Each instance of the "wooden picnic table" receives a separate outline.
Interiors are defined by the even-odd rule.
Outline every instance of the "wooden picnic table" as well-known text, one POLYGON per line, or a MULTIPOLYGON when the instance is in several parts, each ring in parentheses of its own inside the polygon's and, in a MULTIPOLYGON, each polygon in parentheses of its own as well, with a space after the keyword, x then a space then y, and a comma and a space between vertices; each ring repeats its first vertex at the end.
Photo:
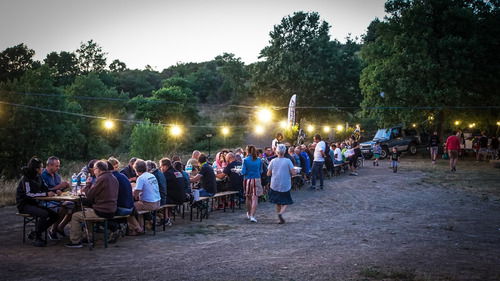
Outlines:
POLYGON ((78 201, 82 197, 73 195, 66 194, 64 195, 58 195, 50 197, 49 196, 39 197, 35 198, 38 200, 45 201, 78 201))

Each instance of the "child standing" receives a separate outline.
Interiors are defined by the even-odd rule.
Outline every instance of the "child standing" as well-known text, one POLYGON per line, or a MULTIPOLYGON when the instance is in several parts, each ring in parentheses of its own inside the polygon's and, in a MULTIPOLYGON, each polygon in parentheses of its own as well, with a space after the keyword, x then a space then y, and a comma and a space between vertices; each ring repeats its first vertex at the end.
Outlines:
POLYGON ((393 172, 395 173, 397 172, 398 164, 399 159, 400 155, 396 147, 393 147, 391 157, 393 172))
POLYGON ((379 166, 379 161, 380 155, 382 151, 382 149, 379 142, 376 142, 373 149, 374 157, 373 166, 379 166))

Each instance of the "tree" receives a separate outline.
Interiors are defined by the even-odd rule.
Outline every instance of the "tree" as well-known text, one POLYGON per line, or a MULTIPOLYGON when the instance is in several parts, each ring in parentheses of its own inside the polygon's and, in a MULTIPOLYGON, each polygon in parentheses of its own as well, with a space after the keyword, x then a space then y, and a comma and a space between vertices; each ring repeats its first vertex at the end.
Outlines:
POLYGON ((165 153, 168 147, 167 143, 167 139, 166 128, 162 125, 150 123, 151 122, 147 121, 135 125, 132 131, 131 138, 131 149, 130 154, 136 157, 141 157, 144 159, 149 159, 153 160, 158 158, 165 153))
POLYGON ((112 62, 109 66, 110 71, 115 72, 121 72, 127 70, 126 64, 123 62, 117 59, 116 59, 112 61, 112 62))
POLYGON ((23 43, 21 44, 7 48, 0 53, 0 82, 3 82, 19 78, 28 70, 32 68, 36 65, 33 59, 35 52, 34 50, 30 49, 23 43))
POLYGON ((80 71, 81 73, 86 74, 93 72, 100 72, 106 69, 106 55, 107 55, 97 43, 92 40, 90 40, 85 43, 82 42, 79 49, 75 51, 78 55, 78 60, 80 71))
MULTIPOLYGON (((457 111, 449 108, 456 106, 483 106, 486 99, 492 105, 500 105, 498 91, 500 84, 500 64, 496 49, 498 45, 498 7, 492 0, 487 4, 483 1, 433 0, 425 1, 390 0, 386 4, 386 11, 389 15, 385 21, 371 23, 371 33, 361 51, 366 66, 362 72, 360 84, 364 98, 362 105, 366 115, 378 120, 379 125, 404 122, 411 122, 437 125, 441 131, 445 123, 451 125, 451 120, 460 115, 457 111), (424 110, 411 107, 439 106, 443 108, 424 110), (388 110, 384 107, 410 107, 405 110, 388 110), (428 116, 433 116, 434 121, 430 120, 428 116)), ((483 125, 487 125, 485 120, 498 115, 498 111, 494 112, 483 111, 483 125)), ((468 115, 477 115, 475 112, 468 111, 468 115)))
POLYGON ((44 60, 45 64, 55 69, 55 74, 54 72, 56 82, 55 83, 56 86, 65 86, 71 84, 74 80, 79 71, 78 64, 78 60, 75 53, 63 51, 59 53, 55 52, 50 52, 44 60))
POLYGON ((73 158, 77 155, 80 156, 79 149, 79 141, 82 137, 74 123, 79 117, 71 117, 58 112, 49 112, 44 109, 60 111, 67 111, 70 107, 65 97, 58 88, 54 87, 54 83, 52 69, 47 66, 43 66, 37 69, 27 70, 19 79, 5 83, 0 83, 0 88, 2 92, 2 100, 24 106, 5 106, 0 121, 0 147, 3 147, 0 151, 0 173, 10 178, 17 176, 20 168, 33 156, 38 156, 43 159, 53 155, 66 158, 73 158), (52 93, 51 97, 32 95, 28 93, 52 93))
POLYGON ((195 105, 197 101, 188 85, 190 85, 188 80, 178 77, 174 77, 164 81, 164 87, 154 91, 152 97, 148 98, 141 96, 133 98, 129 103, 135 111, 136 117, 138 119, 148 119, 153 122, 174 123, 182 123, 186 121, 195 123, 198 118, 197 112, 195 105))
MULTIPOLYGON (((287 105, 290 97, 294 94, 298 95, 298 103, 304 106, 357 106, 360 100, 360 94, 357 86, 352 87, 347 85, 356 85, 357 76, 347 75, 346 69, 354 69, 359 65, 357 56, 350 44, 346 49, 336 40, 330 40, 329 31, 330 27, 328 23, 321 20, 318 13, 297 12, 290 16, 283 18, 280 24, 275 26, 270 33, 270 45, 262 49, 260 57, 265 60, 257 63, 252 67, 253 79, 253 90, 259 99, 275 105, 287 105), (345 65, 355 62, 355 66, 345 65), (352 81, 346 81, 342 79, 355 79, 352 81)), ((302 117, 307 116, 312 120, 320 117, 315 110, 301 110, 302 117)), ((334 117, 327 113, 334 113, 338 111, 321 111, 325 113, 321 118, 334 117)))

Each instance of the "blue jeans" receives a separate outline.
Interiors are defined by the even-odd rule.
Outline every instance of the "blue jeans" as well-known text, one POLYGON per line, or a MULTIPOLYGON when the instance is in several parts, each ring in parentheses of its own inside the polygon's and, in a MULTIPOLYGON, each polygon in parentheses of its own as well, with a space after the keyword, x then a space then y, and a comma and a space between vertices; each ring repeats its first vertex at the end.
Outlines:
POLYGON ((323 188, 323 174, 322 170, 323 170, 324 161, 315 161, 313 162, 312 173, 312 187, 315 187, 316 185, 316 178, 319 177, 320 183, 320 188, 323 188))
POLYGON ((116 216, 124 216, 131 215, 133 211, 134 208, 130 208, 130 209, 127 208, 117 207, 117 209, 115 213, 116 216))
POLYGON ((392 167, 398 167, 398 161, 396 161, 392 160, 391 168, 392 167))
POLYGON ((200 197, 211 197, 215 194, 207 192, 205 189, 201 188, 200 190, 199 188, 199 193, 200 197))

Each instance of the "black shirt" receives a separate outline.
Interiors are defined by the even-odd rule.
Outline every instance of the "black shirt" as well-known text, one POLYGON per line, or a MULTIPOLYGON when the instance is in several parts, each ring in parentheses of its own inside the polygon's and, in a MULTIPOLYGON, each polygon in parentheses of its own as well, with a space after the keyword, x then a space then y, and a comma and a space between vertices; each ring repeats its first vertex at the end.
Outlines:
POLYGON ((238 166, 242 166, 242 163, 237 161, 233 161, 224 168, 223 173, 228 176, 230 189, 232 191, 239 191, 243 189, 243 175, 241 175, 231 170, 238 166))
POLYGON ((400 156, 399 152, 392 152, 391 155, 391 160, 393 161, 397 161, 399 160, 399 156, 400 156))
POLYGON ((166 188, 167 186, 167 203, 172 202, 176 204, 182 204, 185 200, 185 190, 184 192, 185 179, 182 173, 177 171, 171 166, 167 171, 163 172, 167 182, 166 188))
POLYGON ((440 138, 436 135, 432 135, 430 138, 429 143, 429 147, 438 147, 440 142, 439 139, 440 138))
POLYGON ((205 163, 201 168, 200 172, 198 172, 202 175, 201 184, 201 188, 205 189, 208 193, 212 193, 213 194, 217 193, 216 177, 213 168, 207 163, 205 163))
POLYGON ((480 148, 487 148, 488 144, 488 138, 485 136, 481 136, 479 140, 480 148))
POLYGON ((498 149, 499 147, 499 142, 497 137, 493 137, 495 138, 492 138, 491 145, 492 149, 498 149))
POLYGON ((129 166, 127 166, 120 171, 120 173, 121 173, 127 176, 128 179, 132 178, 137 177, 137 175, 132 167, 128 165, 129 166))

